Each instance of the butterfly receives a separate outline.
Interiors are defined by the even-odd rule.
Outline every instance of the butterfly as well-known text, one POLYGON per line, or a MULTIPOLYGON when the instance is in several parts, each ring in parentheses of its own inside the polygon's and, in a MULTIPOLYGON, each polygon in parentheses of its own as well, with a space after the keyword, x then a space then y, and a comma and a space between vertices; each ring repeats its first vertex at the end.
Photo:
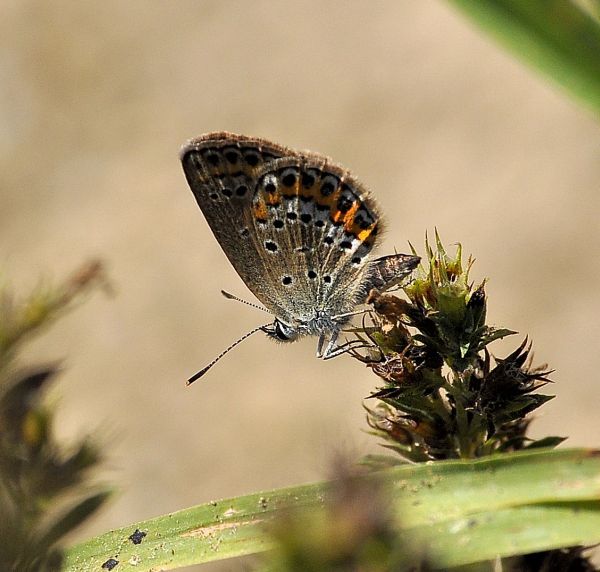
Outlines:
POLYGON ((409 275, 421 259, 417 256, 398 254, 374 258, 372 252, 378 244, 383 225, 380 210, 371 194, 350 172, 322 154, 306 151, 297 151, 263 139, 224 132, 213 132, 193 139, 182 148, 181 159, 185 176, 198 204, 223 251, 243 281, 274 318, 273 323, 257 327, 239 340, 189 380, 188 384, 199 378, 230 349, 258 329, 279 342, 290 342, 305 336, 318 336, 317 356, 327 360, 347 351, 348 344, 338 344, 339 333, 373 288, 388 289, 409 275))

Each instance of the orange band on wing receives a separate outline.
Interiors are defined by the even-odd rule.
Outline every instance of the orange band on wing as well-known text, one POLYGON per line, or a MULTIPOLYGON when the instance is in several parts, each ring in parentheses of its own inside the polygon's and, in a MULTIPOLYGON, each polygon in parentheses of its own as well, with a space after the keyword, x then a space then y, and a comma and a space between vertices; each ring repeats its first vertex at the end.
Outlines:
POLYGON ((279 193, 274 193, 270 194, 266 194, 266 204, 270 206, 278 206, 280 203, 280 197, 279 193))
MULTIPOLYGON (((341 190, 339 188, 328 196, 326 196, 317 191, 315 194, 315 198, 317 199, 317 204, 321 206, 325 206, 329 207, 332 212, 332 206, 336 204, 340 194, 341 194, 341 190)), ((331 212, 331 219, 338 220, 333 218, 335 213, 331 212)))
POLYGON ((351 232, 354 226, 354 218, 357 212, 360 207, 360 203, 356 200, 352 205, 350 209, 345 213, 343 217, 344 227, 347 232, 351 232))
POLYGON ((268 213, 266 205, 264 201, 261 196, 258 202, 254 204, 253 209, 255 218, 259 220, 267 220, 268 216, 268 213))
MULTIPOLYGON (((360 242, 365 242, 370 236, 371 238, 372 233, 376 226, 376 223, 369 227, 370 228, 360 230, 355 236, 357 237, 360 242)), ((372 237, 372 240, 374 240, 374 237, 372 237)))
POLYGON ((297 179, 293 186, 287 187, 281 185, 282 195, 286 198, 293 198, 301 194, 300 189, 300 183, 297 179))

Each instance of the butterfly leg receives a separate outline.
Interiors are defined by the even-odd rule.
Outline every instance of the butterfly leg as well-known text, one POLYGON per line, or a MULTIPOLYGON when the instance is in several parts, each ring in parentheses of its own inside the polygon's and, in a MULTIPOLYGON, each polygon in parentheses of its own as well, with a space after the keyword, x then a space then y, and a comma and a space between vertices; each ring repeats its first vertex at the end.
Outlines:
POLYGON ((319 342, 317 353, 317 356, 325 360, 331 359, 349 351, 353 349, 358 349, 366 347, 364 340, 358 339, 351 340, 339 345, 337 343, 339 332, 335 332, 329 340, 323 352, 322 350, 325 340, 325 334, 321 335, 319 342))
MULTIPOLYGON (((328 335, 324 332, 319 336, 316 357, 321 359, 324 355, 323 349, 328 335)), ((326 354, 332 343, 334 344, 334 346, 339 335, 339 331, 335 331, 331 336, 328 342, 325 351, 326 354)))

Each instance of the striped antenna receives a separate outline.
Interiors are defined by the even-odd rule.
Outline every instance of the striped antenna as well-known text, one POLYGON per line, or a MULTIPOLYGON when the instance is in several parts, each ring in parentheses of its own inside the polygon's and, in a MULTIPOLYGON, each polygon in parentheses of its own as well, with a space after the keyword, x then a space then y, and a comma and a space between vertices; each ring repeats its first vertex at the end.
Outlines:
POLYGON ((261 326, 260 326, 253 329, 244 335, 236 341, 223 351, 205 367, 194 375, 189 379, 186 385, 191 385, 192 383, 200 378, 210 369, 223 357, 231 350, 243 341, 253 334, 260 330, 263 330, 271 324, 266 324, 261 326))
POLYGON ((228 299, 237 301, 257 309, 259 309, 268 313, 272 313, 270 311, 262 306, 249 302, 223 290, 221 290, 221 294, 226 298, 228 299))

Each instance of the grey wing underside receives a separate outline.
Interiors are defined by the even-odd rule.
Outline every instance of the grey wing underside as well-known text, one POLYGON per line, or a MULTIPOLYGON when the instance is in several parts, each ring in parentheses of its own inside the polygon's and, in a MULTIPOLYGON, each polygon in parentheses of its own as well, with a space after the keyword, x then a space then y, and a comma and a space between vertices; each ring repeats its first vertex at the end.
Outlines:
POLYGON ((281 157, 294 155, 294 151, 257 138, 249 138, 225 132, 207 134, 191 141, 184 146, 181 152, 181 159, 187 180, 199 206, 219 244, 235 269, 253 293, 270 309, 269 297, 263 295, 264 281, 263 263, 256 247, 256 241, 251 238, 251 230, 248 224, 248 218, 258 171, 267 163, 281 157))
POLYGON ((397 254, 392 254, 375 259, 371 264, 371 270, 369 274, 369 289, 375 288, 381 291, 385 291, 395 287, 407 277, 418 265, 421 259, 417 255, 397 254))
POLYGON ((263 140, 222 133, 205 136, 191 142, 182 150, 182 160, 186 176, 199 205, 222 248, 241 278, 262 303, 278 317, 289 323, 310 318, 317 311, 326 311, 331 315, 350 311, 366 294, 368 283, 366 278, 369 254, 375 243, 376 233, 364 240, 366 231, 349 220, 347 214, 339 212, 340 201, 346 197, 352 204, 352 216, 366 228, 374 229, 380 221, 373 199, 348 172, 334 164, 326 157, 312 153, 299 153, 263 140), (332 188, 332 192, 326 196, 321 192, 332 188))

